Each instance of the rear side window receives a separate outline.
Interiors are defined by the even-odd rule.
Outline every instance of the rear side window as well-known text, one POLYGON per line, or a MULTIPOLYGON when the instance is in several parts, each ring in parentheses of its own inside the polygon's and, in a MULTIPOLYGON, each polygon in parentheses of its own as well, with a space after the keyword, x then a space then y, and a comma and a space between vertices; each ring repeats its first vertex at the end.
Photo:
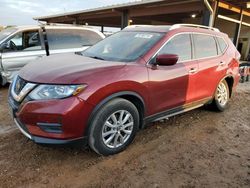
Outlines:
POLYGON ((189 34, 182 34, 178 35, 173 38, 160 50, 159 55, 164 54, 175 54, 179 56, 179 61, 184 61, 191 60, 192 56, 191 39, 189 34))
POLYGON ((92 31, 87 30, 75 29, 47 29, 47 35, 49 47, 52 50, 61 49, 80 48, 86 46, 91 46, 100 41, 101 39, 102 41, 102 37, 96 33, 92 31))
POLYGON ((227 45, 223 38, 217 37, 218 44, 219 46, 219 50, 220 54, 224 53, 227 47, 227 45))
POLYGON ((195 50, 195 55, 197 59, 202 58, 213 57, 218 55, 217 51, 217 47, 215 39, 213 36, 200 34, 194 34, 193 36, 194 40, 195 50))

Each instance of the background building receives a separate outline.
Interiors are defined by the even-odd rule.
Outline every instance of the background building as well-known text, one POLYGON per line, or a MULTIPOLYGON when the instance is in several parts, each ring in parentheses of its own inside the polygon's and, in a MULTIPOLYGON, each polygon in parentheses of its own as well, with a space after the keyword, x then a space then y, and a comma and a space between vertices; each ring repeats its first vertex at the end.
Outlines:
POLYGON ((249 53, 250 43, 250 7, 248 8, 247 4, 250 0, 146 0, 142 1, 137 1, 129 3, 108 6, 99 8, 67 13, 48 16, 38 17, 33 19, 50 23, 76 24, 83 25, 101 26, 100 27, 103 32, 106 27, 123 28, 132 24, 145 24, 162 25, 180 23, 184 23, 201 24, 209 26, 214 26, 218 28, 223 32, 227 33, 242 54, 242 59, 246 59, 249 53))

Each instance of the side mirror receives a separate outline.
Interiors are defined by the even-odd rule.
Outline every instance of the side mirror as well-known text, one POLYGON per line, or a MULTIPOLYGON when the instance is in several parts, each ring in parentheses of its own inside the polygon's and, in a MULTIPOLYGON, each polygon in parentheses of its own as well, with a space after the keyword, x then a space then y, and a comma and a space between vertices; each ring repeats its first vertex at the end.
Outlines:
POLYGON ((169 66, 174 65, 178 62, 179 56, 175 54, 161 54, 163 55, 158 55, 156 58, 156 64, 164 66, 169 66))

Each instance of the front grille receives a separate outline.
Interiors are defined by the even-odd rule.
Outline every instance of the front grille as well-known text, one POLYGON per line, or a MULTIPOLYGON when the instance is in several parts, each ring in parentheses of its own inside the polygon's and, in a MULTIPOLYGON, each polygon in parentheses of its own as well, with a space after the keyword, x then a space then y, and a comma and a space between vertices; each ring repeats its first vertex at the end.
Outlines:
POLYGON ((18 76, 15 83, 14 88, 15 93, 18 95, 20 94, 20 93, 27 83, 27 82, 20 77, 18 76))

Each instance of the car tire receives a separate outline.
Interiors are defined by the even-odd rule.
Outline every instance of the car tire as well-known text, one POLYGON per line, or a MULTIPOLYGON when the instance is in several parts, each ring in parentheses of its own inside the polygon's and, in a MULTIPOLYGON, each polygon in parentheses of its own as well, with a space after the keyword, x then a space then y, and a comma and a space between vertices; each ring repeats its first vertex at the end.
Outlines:
POLYGON ((218 85, 216 89, 216 93, 215 91, 213 102, 211 104, 212 109, 216 111, 223 112, 227 107, 230 97, 229 88, 227 83, 224 79, 223 81, 221 81, 218 85))
POLYGON ((104 106, 100 108, 94 116, 90 125, 89 137, 88 142, 90 147, 98 154, 106 156, 116 154, 122 151, 128 147, 134 139, 139 127, 139 113, 135 105, 129 101, 121 98, 116 98, 111 101, 107 102, 104 106))
POLYGON ((7 82, 6 81, 2 76, 0 73, 0 87, 2 87, 6 86, 7 82))

